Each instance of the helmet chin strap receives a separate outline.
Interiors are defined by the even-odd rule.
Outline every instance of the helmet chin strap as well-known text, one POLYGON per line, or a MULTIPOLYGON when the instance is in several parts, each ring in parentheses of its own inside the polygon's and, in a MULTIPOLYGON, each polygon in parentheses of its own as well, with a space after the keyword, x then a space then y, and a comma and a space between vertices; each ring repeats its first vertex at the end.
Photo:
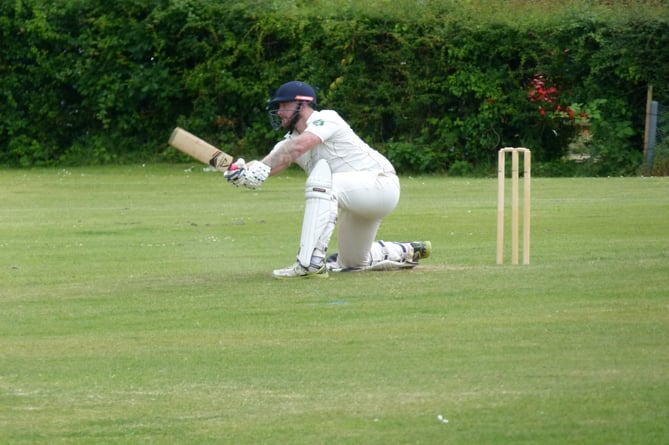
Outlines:
POLYGON ((303 102, 297 102, 297 107, 294 112, 292 117, 291 118, 290 125, 288 129, 291 133, 295 130, 295 127, 299 120, 300 116, 301 109, 303 102))

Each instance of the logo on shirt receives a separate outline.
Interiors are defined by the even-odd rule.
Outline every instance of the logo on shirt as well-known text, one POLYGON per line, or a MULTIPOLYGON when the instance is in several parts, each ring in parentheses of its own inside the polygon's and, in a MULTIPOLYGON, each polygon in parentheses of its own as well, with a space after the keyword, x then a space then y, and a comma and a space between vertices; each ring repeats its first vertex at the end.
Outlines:
POLYGON ((313 125, 318 126, 323 126, 325 123, 322 119, 318 119, 313 122, 313 125))

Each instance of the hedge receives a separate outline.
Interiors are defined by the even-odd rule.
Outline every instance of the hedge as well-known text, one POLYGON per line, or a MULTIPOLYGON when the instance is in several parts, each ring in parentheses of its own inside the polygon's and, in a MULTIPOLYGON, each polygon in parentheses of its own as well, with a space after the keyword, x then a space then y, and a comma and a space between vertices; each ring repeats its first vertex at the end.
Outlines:
POLYGON ((551 19, 511 20, 482 19, 454 7, 456 2, 424 2, 426 10, 399 14, 372 8, 318 11, 290 1, 108 0, 1 0, 0 5, 0 98, 0 166, 31 166, 176 161, 185 159, 165 144, 173 126, 183 126, 233 154, 253 158, 266 152, 279 137, 268 125, 264 106, 273 88, 290 79, 303 79, 318 88, 320 106, 337 109, 368 142, 387 154, 401 171, 465 173, 492 167, 497 149, 504 146, 530 146, 542 174, 573 174, 573 163, 562 162, 568 154, 587 154, 590 160, 579 166, 582 175, 635 174, 641 162, 647 85, 653 85, 656 98, 669 103, 669 28, 667 15, 637 14, 633 10, 602 14, 603 8, 569 8, 551 19))

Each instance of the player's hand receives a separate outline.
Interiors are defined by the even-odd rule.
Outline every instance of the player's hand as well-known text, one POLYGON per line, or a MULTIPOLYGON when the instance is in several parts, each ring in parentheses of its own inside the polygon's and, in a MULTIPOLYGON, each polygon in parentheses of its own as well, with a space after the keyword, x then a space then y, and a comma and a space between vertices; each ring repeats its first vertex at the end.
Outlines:
POLYGON ((261 185, 268 177, 270 173, 271 169, 268 165, 260 161, 251 161, 246 167, 245 181, 242 185, 246 187, 251 189, 255 189, 261 185))
POLYGON ((224 173, 224 177, 228 182, 237 187, 244 184, 245 179, 246 171, 244 159, 240 158, 232 164, 230 166, 224 173))

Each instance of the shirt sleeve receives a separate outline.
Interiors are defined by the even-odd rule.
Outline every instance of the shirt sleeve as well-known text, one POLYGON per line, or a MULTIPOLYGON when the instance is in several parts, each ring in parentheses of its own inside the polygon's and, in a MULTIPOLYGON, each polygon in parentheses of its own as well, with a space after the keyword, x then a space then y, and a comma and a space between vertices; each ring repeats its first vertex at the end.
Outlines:
POLYGON ((336 119, 337 115, 321 112, 317 117, 309 122, 305 130, 317 136, 324 142, 332 137, 341 127, 340 119, 336 119))

